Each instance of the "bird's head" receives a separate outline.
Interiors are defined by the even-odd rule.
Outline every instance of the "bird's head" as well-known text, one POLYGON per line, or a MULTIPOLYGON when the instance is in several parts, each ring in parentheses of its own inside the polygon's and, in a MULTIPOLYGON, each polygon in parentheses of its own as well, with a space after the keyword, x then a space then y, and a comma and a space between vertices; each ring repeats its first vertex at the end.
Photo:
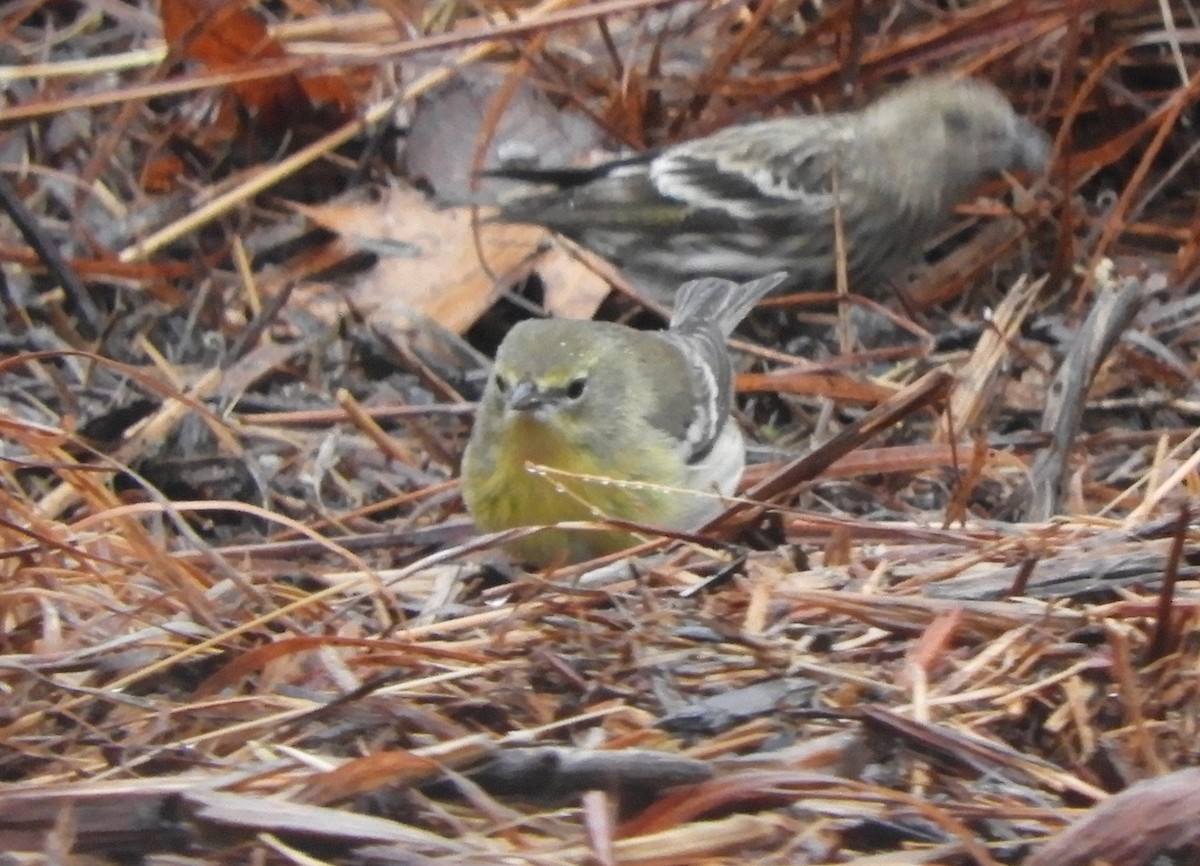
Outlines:
POLYGON ((955 196, 996 172, 1021 169, 1039 172, 1045 168, 1051 150, 1048 134, 1018 115, 1004 94, 990 83, 976 79, 940 76, 915 80, 868 107, 863 114, 863 125, 913 171, 923 165, 941 177, 928 179, 931 183, 938 181, 952 188, 955 196))
POLYGON ((604 323, 563 320, 530 320, 519 324, 510 331, 497 353, 493 370, 483 400, 485 407, 507 427, 552 434, 567 444, 578 444, 608 427, 606 417, 622 407, 621 395, 626 359, 618 352, 609 351, 608 330, 616 326, 604 323))

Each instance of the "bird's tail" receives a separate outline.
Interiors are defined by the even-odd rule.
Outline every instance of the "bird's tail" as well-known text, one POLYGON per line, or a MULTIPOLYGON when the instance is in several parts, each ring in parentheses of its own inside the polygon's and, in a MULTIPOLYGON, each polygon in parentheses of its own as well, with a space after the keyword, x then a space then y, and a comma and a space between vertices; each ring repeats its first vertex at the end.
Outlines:
POLYGON ((738 283, 724 278, 708 277, 687 282, 680 287, 676 295, 670 328, 677 331, 690 331, 714 326, 725 336, 729 336, 736 327, 760 299, 783 283, 789 276, 787 272, 780 271, 746 283, 738 283))

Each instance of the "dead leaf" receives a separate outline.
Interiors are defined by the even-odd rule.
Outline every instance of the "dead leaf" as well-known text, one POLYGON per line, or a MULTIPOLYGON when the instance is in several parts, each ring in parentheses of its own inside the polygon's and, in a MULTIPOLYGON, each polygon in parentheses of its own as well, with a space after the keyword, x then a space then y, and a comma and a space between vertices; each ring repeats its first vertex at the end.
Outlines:
POLYGON ((579 260, 560 244, 555 244, 544 251, 537 260, 535 268, 542 279, 545 289, 544 307, 552 315, 564 318, 587 319, 591 318, 610 291, 610 286, 604 278, 579 260))
POLYGON ((1200 768, 1188 768, 1156 778, 1139 782, 1095 807, 1041 847, 1025 862, 1024 866, 1085 866, 1100 861, 1129 866, 1143 866, 1165 851, 1200 844, 1200 768))
POLYGON ((452 332, 462 334, 489 309, 504 290, 538 270, 546 279, 548 309, 581 317, 590 316, 607 292, 607 286, 586 267, 564 253, 539 253, 548 233, 537 227, 472 222, 471 208, 438 208, 414 189, 391 189, 379 203, 340 203, 313 207, 293 205, 315 222, 339 234, 348 251, 368 250, 380 256, 376 266, 359 280, 350 292, 349 301, 376 325, 386 324, 402 332, 409 326, 414 309, 452 332))
POLYGON ((476 176, 480 170, 519 163, 542 167, 579 164, 601 143, 602 135, 596 123, 578 112, 570 112, 552 104, 543 92, 524 79, 508 94, 509 79, 493 69, 476 65, 461 70, 453 79, 422 96, 415 105, 404 156, 408 178, 426 181, 443 201, 458 202, 475 199, 480 190, 520 189, 521 184, 476 176), (475 155, 486 136, 487 149, 478 161, 475 155))
MULTIPOLYGON (((271 36, 263 19, 242 0, 163 0, 161 10, 164 39, 177 56, 194 61, 211 70, 219 70, 245 66, 260 61, 276 64, 289 56, 285 47, 271 36)), ((223 103, 220 110, 224 116, 241 109, 254 120, 255 129, 289 130, 302 122, 310 123, 319 118, 331 125, 344 122, 354 113, 355 101, 343 79, 332 75, 301 75, 291 71, 267 78, 256 78, 231 84, 227 89, 237 104, 223 103)))

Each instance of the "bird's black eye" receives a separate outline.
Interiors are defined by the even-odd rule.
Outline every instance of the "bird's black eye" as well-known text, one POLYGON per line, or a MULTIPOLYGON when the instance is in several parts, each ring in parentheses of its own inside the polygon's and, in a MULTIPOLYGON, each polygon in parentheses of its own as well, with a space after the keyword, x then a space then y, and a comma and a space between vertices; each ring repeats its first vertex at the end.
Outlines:
POLYGON ((506 393, 509 389, 509 383, 502 375, 496 374, 494 378, 495 386, 498 393, 502 395, 506 393))
POLYGON ((586 387, 587 382, 587 378, 578 378, 573 380, 567 385, 566 392, 567 396, 572 400, 577 400, 582 397, 586 387))
POLYGON ((954 133, 964 134, 971 128, 971 120, 969 112, 960 108, 949 108, 943 114, 944 122, 949 130, 954 133))

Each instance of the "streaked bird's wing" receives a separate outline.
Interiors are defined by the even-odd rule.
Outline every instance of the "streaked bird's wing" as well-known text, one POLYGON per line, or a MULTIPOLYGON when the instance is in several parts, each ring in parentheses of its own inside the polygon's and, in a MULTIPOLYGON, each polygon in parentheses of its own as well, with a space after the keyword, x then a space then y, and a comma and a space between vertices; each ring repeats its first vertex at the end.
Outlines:
POLYGON ((563 189, 577 187, 612 174, 625 167, 642 165, 649 162, 656 155, 656 151, 648 151, 623 158, 615 159, 590 167, 555 166, 551 167, 509 166, 486 170, 481 173, 483 177, 520 181, 524 183, 550 185, 563 189))
POLYGON ((588 230, 628 230, 662 234, 677 230, 693 232, 732 228, 730 219, 786 217, 829 211, 831 204, 831 178, 839 147, 851 133, 844 114, 774 120, 727 129, 702 139, 677 145, 659 153, 642 154, 588 169, 503 169, 489 174, 520 180, 550 182, 563 188, 546 193, 527 195, 502 204, 500 220, 542 224, 577 238, 588 230))
MULTIPOLYGON (((527 222, 546 226, 576 238, 591 230, 623 230, 644 231, 669 230, 683 221, 692 210, 688 205, 664 196, 651 182, 647 170, 651 158, 635 160, 630 159, 608 164, 598 169, 581 170, 582 183, 547 192, 524 195, 500 204, 499 219, 506 222, 527 222)), ((550 171, 550 177, 562 177, 571 171, 550 171)), ((531 173, 523 172, 522 179, 531 179, 531 173)))
POLYGON ((650 179, 664 197, 687 202, 695 207, 723 210, 743 219, 828 211, 832 203, 832 179, 840 152, 851 134, 851 128, 841 114, 827 117, 808 117, 777 120, 729 129, 706 138, 672 148, 653 161, 649 167, 650 179))

